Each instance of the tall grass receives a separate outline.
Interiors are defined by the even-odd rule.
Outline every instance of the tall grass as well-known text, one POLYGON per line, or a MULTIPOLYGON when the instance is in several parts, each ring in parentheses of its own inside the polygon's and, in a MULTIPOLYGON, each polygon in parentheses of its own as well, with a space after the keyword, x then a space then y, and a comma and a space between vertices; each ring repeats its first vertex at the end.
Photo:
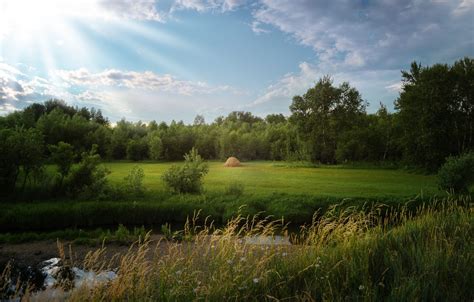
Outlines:
MULTIPOLYGON (((68 299, 72 301, 90 300, 167 301, 381 301, 472 301, 474 293, 474 218, 472 208, 443 203, 436 206, 422 206, 414 213, 402 208, 382 217, 378 206, 368 212, 353 208, 332 208, 321 216, 315 216, 311 224, 301 228, 292 238, 293 245, 260 245, 250 244, 244 239, 258 235, 273 236, 286 228, 282 221, 260 220, 239 216, 233 219, 223 228, 217 229, 210 223, 201 228, 188 221, 184 232, 192 241, 163 243, 153 246, 147 238, 138 242, 121 259, 117 268, 118 278, 109 283, 90 288, 78 288, 68 294, 68 299)), ((86 259, 87 267, 104 267, 96 253, 93 261, 86 259)))

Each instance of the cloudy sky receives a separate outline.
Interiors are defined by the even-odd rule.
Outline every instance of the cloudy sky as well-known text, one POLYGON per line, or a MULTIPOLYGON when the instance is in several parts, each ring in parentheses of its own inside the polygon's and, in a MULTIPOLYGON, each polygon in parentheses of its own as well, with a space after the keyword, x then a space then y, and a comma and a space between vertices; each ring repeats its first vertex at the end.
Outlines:
POLYGON ((22 108, 33 102, 44 101, 52 97, 64 99, 70 104, 100 108, 114 121, 124 117, 130 120, 177 120, 192 121, 196 114, 203 114, 208 121, 234 110, 251 111, 258 115, 280 112, 287 114, 292 96, 303 93, 323 75, 330 74, 336 83, 347 81, 358 89, 369 103, 369 111, 374 112, 381 102, 392 108, 400 87, 400 70, 407 69, 414 59, 426 66, 437 62, 450 63, 464 56, 474 56, 474 0, 335 0, 331 1, 303 0, 70 0, 0 0, 0 115, 22 108))

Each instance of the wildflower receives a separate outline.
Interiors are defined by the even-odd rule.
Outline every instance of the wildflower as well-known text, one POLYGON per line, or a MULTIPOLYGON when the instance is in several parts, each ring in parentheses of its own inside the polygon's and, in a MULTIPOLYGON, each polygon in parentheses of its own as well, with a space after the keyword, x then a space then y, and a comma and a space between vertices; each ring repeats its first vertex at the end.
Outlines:
POLYGON ((319 262, 318 264, 315 265, 316 268, 319 268, 320 266, 319 262))
POLYGON ((227 262, 229 265, 232 264, 233 261, 229 259, 228 261, 227 259, 227 262))
POLYGON ((199 289, 198 288, 194 288, 193 291, 195 294, 197 293, 199 289))
POLYGON ((365 289, 366 288, 362 285, 360 285, 359 287, 359 291, 360 289, 361 291, 365 289))
POLYGON ((282 255, 284 257, 286 257, 288 254, 285 252, 283 252, 282 255))
POLYGON ((246 258, 245 257, 241 257, 240 260, 241 262, 245 262, 246 260, 246 258))
POLYGON ((254 278, 253 281, 253 283, 257 284, 258 282, 259 284, 259 278, 254 278))
POLYGON ((176 275, 180 275, 183 273, 181 272, 183 271, 179 270, 175 272, 176 275))

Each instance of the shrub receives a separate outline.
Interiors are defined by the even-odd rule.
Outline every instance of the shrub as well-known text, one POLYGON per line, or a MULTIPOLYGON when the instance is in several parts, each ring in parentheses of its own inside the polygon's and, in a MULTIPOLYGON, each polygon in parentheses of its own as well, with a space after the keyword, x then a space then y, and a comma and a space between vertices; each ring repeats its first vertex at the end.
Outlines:
POLYGON ((207 164, 206 164, 198 153, 197 149, 193 148, 189 153, 184 156, 185 162, 183 166, 174 165, 167 171, 163 174, 162 179, 171 190, 177 193, 200 193, 202 190, 202 177, 207 174, 209 169, 207 164))
POLYGON ((131 193, 135 195, 139 196, 143 195, 144 191, 143 185, 142 184, 144 176, 144 172, 142 168, 136 165, 132 169, 128 175, 123 179, 127 182, 128 193, 131 193))
POLYGON ((100 195, 103 192, 106 185, 106 177, 110 172, 105 168, 100 165, 100 156, 96 153, 97 145, 94 145, 90 152, 86 152, 82 153, 82 158, 78 165, 74 166, 71 170, 67 178, 66 187, 68 192, 74 197, 81 195, 86 198, 100 195))
POLYGON ((237 197, 242 195, 244 191, 244 185, 240 183, 233 182, 228 185, 225 190, 225 195, 230 195, 237 196, 237 197))
POLYGON ((458 157, 448 157, 444 165, 439 169, 438 174, 438 182, 441 189, 449 191, 455 193, 468 193, 470 187, 474 182, 474 152, 470 152, 465 154, 458 157))

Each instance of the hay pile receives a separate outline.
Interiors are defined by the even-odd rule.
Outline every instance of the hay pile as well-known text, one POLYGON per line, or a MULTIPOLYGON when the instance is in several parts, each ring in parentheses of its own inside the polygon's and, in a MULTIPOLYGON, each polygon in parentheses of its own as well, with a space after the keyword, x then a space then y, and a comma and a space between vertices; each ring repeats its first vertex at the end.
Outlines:
POLYGON ((225 163, 224 166, 227 167, 237 167, 241 166, 241 164, 239 160, 235 157, 229 157, 225 163))

